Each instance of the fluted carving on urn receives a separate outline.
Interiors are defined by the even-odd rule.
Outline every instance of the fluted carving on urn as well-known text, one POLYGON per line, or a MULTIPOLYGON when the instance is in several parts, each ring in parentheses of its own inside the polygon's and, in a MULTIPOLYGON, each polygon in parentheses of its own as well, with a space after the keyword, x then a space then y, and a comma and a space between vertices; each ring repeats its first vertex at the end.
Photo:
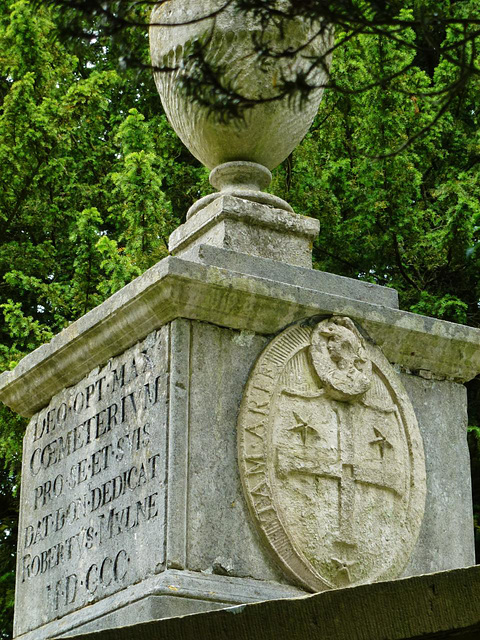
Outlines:
MULTIPOLYGON (((224 0, 206 0, 202 2, 187 0, 168 0, 155 6, 151 17, 150 38, 151 54, 156 84, 168 119, 181 139, 195 157, 210 169, 232 162, 255 163, 272 170, 286 158, 305 135, 318 109, 327 75, 325 64, 312 65, 312 61, 328 51, 332 43, 332 30, 318 23, 301 19, 283 19, 282 23, 270 24, 265 28, 261 21, 248 14, 236 10, 235 3, 224 0), (188 97, 181 86, 185 76, 196 71, 191 53, 197 43, 201 49, 202 56, 208 66, 217 73, 221 84, 254 104, 245 110, 241 119, 219 119, 213 110, 188 97), (294 80, 300 72, 306 77, 309 85, 314 87, 305 99, 280 96, 283 80, 294 80), (293 56, 263 56, 260 60, 255 45, 260 40, 272 52, 297 51, 293 56)), ((280 199, 270 196, 273 201, 265 203, 291 210, 289 206, 280 199)), ((225 190, 240 196, 242 189, 230 187, 225 190)), ((285 0, 280 0, 277 3, 280 9, 285 0)))

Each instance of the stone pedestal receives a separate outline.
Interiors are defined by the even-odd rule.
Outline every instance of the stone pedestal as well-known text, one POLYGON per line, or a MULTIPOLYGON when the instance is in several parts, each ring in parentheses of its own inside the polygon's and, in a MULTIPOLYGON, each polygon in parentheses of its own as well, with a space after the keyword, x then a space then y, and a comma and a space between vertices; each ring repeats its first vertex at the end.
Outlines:
POLYGON ((15 370, 0 376, 0 399, 18 413, 32 417, 25 436, 18 557, 15 638, 41 640, 263 600, 294 597, 306 593, 283 569, 266 547, 247 509, 238 470, 236 425, 240 403, 252 366, 271 339, 290 324, 314 317, 348 316, 372 338, 395 368, 414 406, 425 450, 427 497, 421 533, 402 576, 410 576, 474 564, 469 458, 466 442, 466 396, 463 383, 480 372, 480 331, 400 311, 395 291, 306 268, 308 250, 316 222, 224 196, 195 216, 172 236, 171 248, 174 253, 21 361, 15 370), (250 222, 259 213, 255 229, 250 222))

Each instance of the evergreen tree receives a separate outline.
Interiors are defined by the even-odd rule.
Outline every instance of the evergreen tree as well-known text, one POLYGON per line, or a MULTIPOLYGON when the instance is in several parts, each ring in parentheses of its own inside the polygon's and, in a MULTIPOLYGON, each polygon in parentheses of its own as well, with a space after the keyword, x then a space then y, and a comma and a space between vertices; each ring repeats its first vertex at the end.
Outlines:
MULTIPOLYGON (((337 29, 337 41, 346 39, 333 55, 332 74, 338 90, 327 90, 314 124, 306 138, 275 176, 274 191, 289 201, 295 210, 319 219, 322 228, 313 254, 316 268, 398 289, 402 309, 480 328, 480 75, 474 73, 436 121, 439 105, 444 99, 444 89, 452 83, 458 70, 456 62, 442 56, 442 48, 447 49, 459 38, 458 30, 452 26, 434 37, 440 50, 432 52, 413 29, 404 30, 401 37, 413 46, 400 48, 385 34, 365 34, 349 41, 348 32, 337 29), (377 82, 381 76, 391 76, 391 81, 377 82), (359 91, 361 86, 371 86, 371 90, 359 91)), ((467 384, 469 396, 469 444, 471 449, 477 560, 480 552, 480 378, 467 384)), ((442 3, 442 10, 456 10, 458 16, 480 19, 480 7, 475 0, 442 3)), ((429 3, 404 2, 399 15, 407 20, 419 4, 429 3)), ((472 43, 470 51, 478 70, 480 60, 472 43)))
MULTIPOLYGON (((125 55, 125 45, 148 66, 146 32, 133 28, 124 29, 121 43, 99 34, 97 39, 61 42, 56 35, 59 11, 43 3, 34 8, 29 0, 5 0, 0 5, 0 167, 0 370, 11 369, 23 357, 167 254, 167 238, 193 202, 207 192, 207 173, 180 143, 166 121, 149 71, 118 70, 118 59, 125 55)), ((345 41, 334 53, 332 74, 337 89, 326 91, 318 116, 306 139, 276 173, 272 189, 291 203, 297 212, 319 218, 322 230, 314 250, 314 267, 398 289, 403 309, 479 327, 480 259, 479 248, 480 192, 479 75, 472 73, 438 120, 425 131, 441 107, 441 92, 458 77, 458 65, 442 53, 461 36, 453 25, 435 36, 433 49, 424 32, 405 28, 401 36, 406 45, 398 48, 393 37, 373 31, 349 39, 349 32, 337 27, 337 41, 345 41)), ((0 637, 10 638, 13 603, 17 505, 22 435, 26 422, 2 406, 0 412, 0 637)), ((475 382, 471 386, 471 443, 478 483, 480 393, 475 382)), ((459 16, 480 16, 476 0, 434 0, 445 11, 456 11, 459 16)), ((433 0, 405 0, 397 15, 406 21, 421 7, 431 7, 433 0)), ((470 50, 477 68, 479 62, 472 44, 470 50)))
MULTIPOLYGON (((206 190, 206 172, 182 146, 166 122, 150 72, 139 73, 131 69, 120 73, 117 67, 118 53, 111 43, 100 40, 89 45, 73 42, 62 44, 56 35, 56 11, 34 6, 29 0, 6 0, 0 4, 0 319, 0 370, 11 369, 23 357, 167 254, 167 239, 189 207, 206 190)), ((13 609, 16 524, 22 434, 27 423, 2 405, 0 409, 0 637, 10 638, 13 609)), ((145 32, 131 30, 130 45, 148 61, 148 44, 145 32)))

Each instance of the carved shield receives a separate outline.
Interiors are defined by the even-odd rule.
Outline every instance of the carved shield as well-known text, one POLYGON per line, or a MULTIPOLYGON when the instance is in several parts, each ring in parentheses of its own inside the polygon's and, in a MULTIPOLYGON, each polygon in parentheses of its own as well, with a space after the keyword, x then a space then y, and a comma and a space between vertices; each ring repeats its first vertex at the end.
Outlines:
POLYGON ((301 585, 315 591, 398 577, 407 563, 417 539, 423 516, 426 488, 423 444, 412 405, 396 373, 378 348, 366 340, 349 318, 332 317, 311 326, 307 323, 288 327, 268 345, 253 368, 244 393, 238 423, 239 465, 247 503, 262 536, 282 567, 301 585))

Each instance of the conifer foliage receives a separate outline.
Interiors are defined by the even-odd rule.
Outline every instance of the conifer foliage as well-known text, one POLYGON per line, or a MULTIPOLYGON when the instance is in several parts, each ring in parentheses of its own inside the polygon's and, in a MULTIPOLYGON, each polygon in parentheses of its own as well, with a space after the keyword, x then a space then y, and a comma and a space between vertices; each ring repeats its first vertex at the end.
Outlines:
MULTIPOLYGON (((179 142, 165 118, 149 71, 118 65, 131 52, 148 66, 146 30, 124 25, 120 40, 116 32, 88 39, 59 40, 56 27, 65 17, 55 5, 19 0, 3 0, 0 8, 0 370, 11 369, 24 356, 166 255, 168 234, 181 222, 190 204, 208 192, 207 173, 179 142)), ((314 249, 314 267, 398 289, 403 309, 478 327, 480 323, 480 73, 472 72, 437 119, 445 93, 458 76, 458 63, 447 54, 463 32, 453 25, 433 34, 430 40, 413 28, 402 28, 402 47, 388 34, 369 29, 354 38, 339 24, 332 66, 333 88, 326 91, 318 116, 305 140, 275 174, 273 191, 290 202, 296 211, 320 219, 321 233, 314 249)), ((0 407, 0 638, 11 638, 21 440, 26 421, 0 407)), ((475 380, 470 386, 471 406, 470 435, 476 482, 480 468, 480 392, 475 380)), ((480 21, 478 0, 434 0, 441 9, 480 21)), ((423 5, 431 7, 431 0, 406 0, 398 5, 398 18, 405 23, 423 5)), ((465 44, 469 64, 480 68, 473 38, 465 44)), ((480 486, 475 486, 476 503, 480 503, 480 486)))
MULTIPOLYGON (((188 206, 205 193, 206 171, 184 149, 166 122, 150 72, 118 71, 116 46, 100 38, 89 43, 59 41, 56 29, 56 10, 24 0, 3 0, 0 9, 0 370, 11 369, 23 357, 166 255, 168 234, 178 225, 188 206)), ((0 638, 10 638, 13 608, 17 510, 22 435, 26 422, 1 405, 0 412, 0 638)), ((148 45, 145 31, 131 30, 129 45, 148 62, 148 45)))

